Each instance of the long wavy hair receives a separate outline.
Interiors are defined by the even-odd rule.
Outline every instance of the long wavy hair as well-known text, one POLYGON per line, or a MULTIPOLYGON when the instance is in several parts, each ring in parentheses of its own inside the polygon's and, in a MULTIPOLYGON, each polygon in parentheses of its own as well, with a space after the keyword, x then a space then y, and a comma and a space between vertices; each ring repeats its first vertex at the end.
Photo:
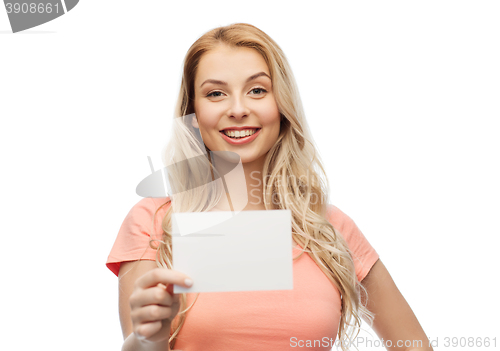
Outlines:
MULTIPOLYGON (((348 344, 358 334, 362 316, 371 321, 373 316, 362 303, 366 297, 366 291, 357 279, 352 256, 344 239, 327 220, 329 185, 322 163, 310 134, 293 74, 282 50, 266 33, 249 24, 237 23, 211 30, 199 38, 190 48, 185 56, 182 80, 175 112, 179 122, 163 155, 163 162, 168 165, 188 160, 198 168, 213 169, 209 150, 203 150, 198 146, 201 139, 198 129, 191 126, 189 121, 194 115, 194 83, 198 65, 204 54, 222 45, 255 49, 261 54, 269 68, 274 95, 281 115, 280 133, 276 143, 267 154, 263 171, 263 190, 264 204, 267 210, 278 209, 290 209, 292 216, 292 238, 304 249, 296 259, 306 251, 341 293, 341 317, 338 330, 338 338, 344 351, 348 350, 348 344)), ((216 184, 200 191, 194 187, 213 179, 213 172, 191 172, 189 162, 185 162, 169 175, 171 182, 184 191, 182 201, 168 199, 162 206, 172 203, 162 220, 163 237, 158 244, 152 245, 157 251, 157 266, 172 269, 172 229, 171 212, 198 212, 210 209, 220 200, 221 188, 216 184), (194 184, 184 184, 189 181, 194 184)), ((188 308, 186 294, 182 294, 180 311, 171 325, 170 349, 174 348, 176 338, 184 323, 186 315, 197 299, 188 308)))

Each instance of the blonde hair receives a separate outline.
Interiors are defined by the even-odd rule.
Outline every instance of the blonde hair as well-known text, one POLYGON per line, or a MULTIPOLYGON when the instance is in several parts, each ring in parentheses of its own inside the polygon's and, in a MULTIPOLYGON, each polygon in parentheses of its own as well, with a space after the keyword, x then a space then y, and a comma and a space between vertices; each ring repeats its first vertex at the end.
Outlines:
MULTIPOLYGON (((194 116, 194 81, 198 65, 204 54, 222 44, 234 47, 243 47, 255 49, 262 55, 269 68, 274 94, 281 116, 280 134, 277 141, 267 154, 263 171, 264 203, 266 209, 289 209, 292 214, 292 237, 304 250, 296 259, 306 251, 341 293, 341 314, 338 335, 342 350, 348 350, 349 341, 358 334, 362 316, 372 321, 373 316, 365 307, 362 302, 366 292, 356 276, 352 257, 346 243, 327 219, 327 208, 329 183, 307 126, 297 87, 290 67, 281 49, 268 35, 250 24, 237 23, 211 30, 199 38, 191 47, 186 54, 180 91, 175 113, 185 123, 173 134, 164 156, 164 163, 169 164, 182 160, 193 160, 198 164, 208 157, 196 157, 204 154, 195 145, 201 138, 197 129, 189 127, 188 119, 194 116)), ((188 181, 200 184, 213 178, 213 173, 202 172, 185 177, 190 169, 186 167, 177 171, 172 180, 188 194, 182 200, 183 211, 201 211, 213 207, 220 198, 220 189, 216 186, 201 193, 189 193, 193 187, 181 182, 188 181), (194 176, 200 179, 187 180, 194 176)), ((161 267, 172 268, 171 234, 171 221, 172 205, 162 220, 163 237, 158 247, 157 263, 161 267)), ((172 324, 170 348, 174 347, 177 336, 185 320, 186 314, 195 302, 188 309, 186 294, 182 294, 180 311, 172 324)), ((196 166, 213 168, 209 158, 205 165, 196 166)))

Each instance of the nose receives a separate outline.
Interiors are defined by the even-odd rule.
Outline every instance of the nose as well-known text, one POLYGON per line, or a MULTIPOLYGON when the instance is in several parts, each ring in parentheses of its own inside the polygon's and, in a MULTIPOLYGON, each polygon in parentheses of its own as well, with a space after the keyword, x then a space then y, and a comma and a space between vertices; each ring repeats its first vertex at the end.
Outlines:
POLYGON ((247 117, 249 114, 249 110, 245 103, 244 98, 236 96, 231 99, 231 103, 229 107, 228 114, 229 117, 232 117, 236 119, 242 119, 243 117, 247 117))

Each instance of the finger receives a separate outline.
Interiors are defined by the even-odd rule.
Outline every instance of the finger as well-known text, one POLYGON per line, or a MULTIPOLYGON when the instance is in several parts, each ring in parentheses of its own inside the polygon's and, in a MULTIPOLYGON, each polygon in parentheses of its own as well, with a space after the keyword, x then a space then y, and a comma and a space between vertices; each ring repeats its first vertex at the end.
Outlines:
POLYGON ((166 285, 171 284, 175 284, 180 286, 189 287, 192 285, 185 279, 191 280, 188 276, 180 272, 174 270, 162 268, 157 268, 150 271, 139 278, 136 282, 136 287, 144 289, 151 287, 156 286, 160 283, 166 285))
POLYGON ((149 305, 142 308, 138 310, 133 312, 133 320, 134 324, 140 324, 161 321, 168 318, 172 317, 174 311, 171 307, 167 307, 156 305, 149 305))
POLYGON ((141 290, 133 294, 130 299, 130 303, 131 307, 139 307, 156 304, 157 305, 170 306, 173 302, 173 298, 162 284, 157 285, 159 286, 141 290))
POLYGON ((149 338, 155 334, 161 329, 162 325, 161 321, 156 321, 158 322, 153 322, 141 324, 137 329, 135 333, 137 338, 140 340, 143 340, 149 338))
POLYGON ((172 305, 170 307, 172 311, 172 316, 170 317, 171 321, 178 313, 180 309, 180 305, 179 296, 177 293, 176 295, 174 295, 174 301, 172 305), (177 298, 176 300, 175 298, 176 296, 177 298))
POLYGON ((182 293, 175 293, 173 292, 174 288, 174 284, 170 284, 166 287, 166 291, 173 297, 173 301, 178 303, 179 302, 180 294, 182 293))
POLYGON ((174 295, 173 288, 174 287, 173 284, 169 284, 166 289, 167 292, 172 296, 174 295))
POLYGON ((174 294, 173 296, 173 300, 172 305, 179 304, 180 302, 180 294, 174 294))

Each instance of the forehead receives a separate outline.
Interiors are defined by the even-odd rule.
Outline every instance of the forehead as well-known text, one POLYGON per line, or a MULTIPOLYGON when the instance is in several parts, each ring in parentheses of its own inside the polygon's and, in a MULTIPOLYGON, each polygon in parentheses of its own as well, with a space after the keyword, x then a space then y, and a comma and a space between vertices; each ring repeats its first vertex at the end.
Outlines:
POLYGON ((206 79, 219 79, 227 81, 240 78, 245 79, 254 74, 262 71, 270 75, 268 67, 263 57, 257 50, 249 48, 235 48, 221 45, 214 49, 209 51, 202 56, 198 65, 195 80, 196 85, 206 79))

